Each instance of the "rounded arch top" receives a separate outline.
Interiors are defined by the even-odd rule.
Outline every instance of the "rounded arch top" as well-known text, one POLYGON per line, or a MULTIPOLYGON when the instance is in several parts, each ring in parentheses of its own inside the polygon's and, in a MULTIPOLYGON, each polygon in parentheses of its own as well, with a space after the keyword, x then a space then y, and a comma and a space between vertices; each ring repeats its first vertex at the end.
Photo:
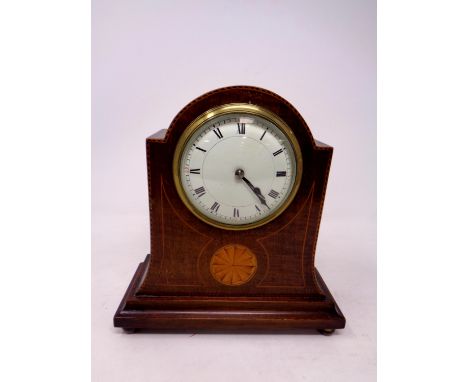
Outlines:
POLYGON ((277 94, 266 89, 252 86, 230 86, 213 90, 198 97, 185 106, 173 119, 164 137, 164 141, 172 148, 175 148, 176 144, 186 128, 192 121, 208 110, 221 105, 236 103, 245 103, 260 106, 267 109, 278 116, 289 126, 296 136, 300 143, 302 151, 315 148, 315 142, 311 131, 303 118, 293 105, 277 94))

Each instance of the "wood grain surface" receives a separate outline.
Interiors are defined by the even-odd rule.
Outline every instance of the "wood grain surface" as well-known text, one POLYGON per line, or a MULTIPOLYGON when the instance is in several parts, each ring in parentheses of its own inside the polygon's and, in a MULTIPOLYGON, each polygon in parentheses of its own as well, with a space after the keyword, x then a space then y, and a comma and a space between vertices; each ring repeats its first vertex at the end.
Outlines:
POLYGON ((179 112, 167 130, 161 131, 146 140, 151 234, 151 254, 139 268, 114 318, 115 326, 173 330, 194 328, 234 330, 238 328, 258 330, 262 328, 274 329, 344 328, 345 320, 315 267, 315 251, 333 150, 330 146, 314 140, 310 129, 295 108, 281 97, 267 90, 246 86, 233 86, 212 91, 194 100, 179 112), (249 103, 267 108, 286 122, 298 139, 303 158, 303 175, 296 197, 284 212, 274 220, 262 226, 247 231, 231 231, 211 226, 201 221, 188 210, 178 196, 172 176, 172 161, 177 141, 189 123, 208 109, 228 103, 249 103), (220 260, 220 249, 232 246, 246 248, 254 261, 250 272, 233 272, 228 277, 212 259, 220 260), (213 314, 219 319, 213 321, 213 314))

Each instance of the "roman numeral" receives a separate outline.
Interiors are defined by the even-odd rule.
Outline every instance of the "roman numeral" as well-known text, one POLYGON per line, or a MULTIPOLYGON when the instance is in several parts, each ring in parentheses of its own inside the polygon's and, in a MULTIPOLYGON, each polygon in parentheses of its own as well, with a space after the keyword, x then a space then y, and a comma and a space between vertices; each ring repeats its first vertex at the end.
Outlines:
POLYGON ((245 134, 245 123, 240 123, 236 124, 238 125, 238 133, 241 134, 245 134))
POLYGON ((273 153, 273 156, 276 156, 282 153, 283 151, 283 149, 281 149, 277 150, 277 151, 273 153))
POLYGON ((196 149, 197 149, 203 152, 205 152, 207 151, 203 149, 197 146, 196 145, 196 149))
POLYGON ((223 136, 219 128, 215 128, 213 131, 219 139, 223 138, 223 136))
POLYGON ((261 137, 260 138, 261 141, 264 137, 268 129, 266 129, 263 133, 261 137))
POLYGON ((218 210, 220 206, 221 205, 217 202, 214 202, 210 209, 215 212, 218 212, 218 210))
POLYGON ((275 199, 279 196, 279 193, 277 191, 273 190, 272 190, 267 194, 271 197, 275 199))
POLYGON ((285 177, 286 175, 286 171, 277 171, 276 174, 277 177, 285 177))
POLYGON ((261 210, 260 209, 256 204, 255 206, 256 210, 260 212, 261 210))
POLYGON ((233 217, 239 217, 239 209, 235 208, 234 207, 233 213, 233 217))
POLYGON ((198 197, 199 197, 203 196, 206 192, 205 188, 203 187, 204 186, 200 187, 194 190, 196 195, 198 195, 198 197))
POLYGON ((193 174, 200 174, 200 169, 190 169, 190 173, 193 174))

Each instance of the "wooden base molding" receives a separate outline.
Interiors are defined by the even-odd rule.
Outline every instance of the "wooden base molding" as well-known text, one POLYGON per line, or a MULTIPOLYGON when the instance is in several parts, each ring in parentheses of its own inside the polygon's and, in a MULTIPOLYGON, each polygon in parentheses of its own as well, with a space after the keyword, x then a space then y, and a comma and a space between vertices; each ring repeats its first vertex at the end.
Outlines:
POLYGON ((320 275, 316 270, 317 280, 323 295, 312 297, 283 296, 277 297, 214 297, 137 295, 137 290, 149 265, 150 255, 140 264, 114 316, 114 326, 123 328, 126 332, 132 332, 137 329, 165 332, 276 332, 308 332, 318 330, 322 333, 328 334, 345 326, 345 319, 320 275))

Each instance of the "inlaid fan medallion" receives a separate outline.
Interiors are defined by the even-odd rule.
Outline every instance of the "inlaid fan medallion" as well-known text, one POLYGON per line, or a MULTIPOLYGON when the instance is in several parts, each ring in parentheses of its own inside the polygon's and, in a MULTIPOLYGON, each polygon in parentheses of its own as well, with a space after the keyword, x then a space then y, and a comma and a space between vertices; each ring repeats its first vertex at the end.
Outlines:
POLYGON ((212 257, 210 264, 210 270, 213 277, 222 284, 232 286, 241 285, 249 281, 255 273, 257 269, 257 260, 255 255, 246 247, 242 245, 236 244, 234 245, 226 245, 216 251, 212 257))

